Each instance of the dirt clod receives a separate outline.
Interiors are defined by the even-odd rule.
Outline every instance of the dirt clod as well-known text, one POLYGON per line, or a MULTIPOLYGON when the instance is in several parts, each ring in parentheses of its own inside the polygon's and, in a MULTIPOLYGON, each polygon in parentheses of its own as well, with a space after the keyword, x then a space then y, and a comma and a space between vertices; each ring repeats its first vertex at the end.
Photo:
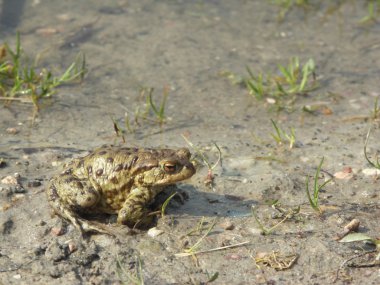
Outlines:
POLYGON ((59 244, 57 241, 52 241, 52 242, 47 248, 45 253, 45 257, 49 260, 56 261, 54 262, 60 261, 66 258, 68 253, 67 250, 67 246, 59 244))

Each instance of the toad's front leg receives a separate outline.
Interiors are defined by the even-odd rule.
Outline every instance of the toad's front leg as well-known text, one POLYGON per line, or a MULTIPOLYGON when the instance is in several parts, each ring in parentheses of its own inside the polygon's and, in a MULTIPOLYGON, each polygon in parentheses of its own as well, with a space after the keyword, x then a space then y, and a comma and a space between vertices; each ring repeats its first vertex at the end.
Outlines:
POLYGON ((148 225, 152 222, 153 216, 149 216, 147 206, 152 202, 155 197, 157 193, 161 192, 162 188, 158 188, 152 189, 150 188, 141 187, 137 188, 134 188, 128 196, 118 214, 117 222, 121 224, 125 224, 133 228, 136 225, 140 225, 144 226, 148 225))

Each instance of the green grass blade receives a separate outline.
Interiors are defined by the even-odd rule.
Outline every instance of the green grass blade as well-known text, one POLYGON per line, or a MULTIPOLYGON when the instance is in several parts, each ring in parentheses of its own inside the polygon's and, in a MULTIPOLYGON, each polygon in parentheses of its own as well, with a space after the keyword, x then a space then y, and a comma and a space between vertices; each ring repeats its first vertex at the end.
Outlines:
POLYGON ((164 118, 165 108, 168 95, 168 91, 166 88, 163 93, 163 97, 161 102, 159 112, 159 116, 160 120, 163 120, 164 118))
POLYGON ((322 157, 321 161, 317 169, 314 180, 314 187, 313 191, 314 201, 318 204, 319 193, 320 187, 318 185, 319 176, 320 172, 324 159, 324 157, 322 157))
POLYGON ((310 75, 311 74, 314 72, 315 68, 315 64, 313 59, 309 59, 303 67, 302 70, 302 76, 303 74, 302 80, 299 86, 299 91, 302 92, 305 88, 310 75))
POLYGON ((375 168, 380 169, 380 162, 378 157, 376 160, 376 162, 372 162, 369 158, 367 154, 367 145, 369 140, 371 129, 371 127, 370 127, 367 133, 367 134, 364 146, 364 154, 365 158, 370 165, 375 168))
POLYGON ((256 81, 255 75, 254 77, 252 70, 251 72, 251 70, 247 65, 246 68, 246 69, 250 77, 256 81))
POLYGON ((271 120, 272 124, 276 132, 277 136, 277 138, 280 140, 278 141, 282 141, 282 132, 279 128, 276 123, 272 118, 271 120))
POLYGON ((309 177, 307 177, 306 184, 306 192, 309 202, 313 209, 317 208, 316 207, 316 206, 310 194, 309 187, 309 179, 310 181, 309 177))
POLYGON ((148 96, 148 101, 151 108, 157 117, 159 114, 159 112, 154 102, 153 101, 152 97, 153 91, 155 89, 151 88, 150 88, 148 96))
POLYGON ((175 193, 174 193, 167 198, 164 202, 161 208, 161 216, 164 217, 165 215, 166 208, 168 205, 170 201, 177 193, 176 191, 175 193))
POLYGON ((282 65, 278 65, 278 68, 283 75, 285 79, 289 84, 292 83, 293 79, 292 81, 292 76, 290 72, 283 66, 282 65))

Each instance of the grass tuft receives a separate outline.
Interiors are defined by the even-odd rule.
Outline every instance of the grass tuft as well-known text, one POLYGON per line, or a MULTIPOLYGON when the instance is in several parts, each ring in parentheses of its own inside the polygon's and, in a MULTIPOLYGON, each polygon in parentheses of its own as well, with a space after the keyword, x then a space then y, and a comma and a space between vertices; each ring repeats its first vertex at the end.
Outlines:
POLYGON ((367 8, 368 14, 359 20, 359 22, 360 24, 377 23, 377 17, 380 13, 380 0, 369 0, 368 3, 367 8))
POLYGON ((153 101, 152 95, 153 93, 153 88, 150 88, 147 98, 148 103, 147 104, 150 108, 155 116, 159 124, 162 125, 165 121, 166 118, 165 113, 166 100, 167 100, 169 92, 169 88, 165 87, 162 96, 160 105, 158 108, 156 105, 153 101))
POLYGON ((158 106, 153 98, 154 88, 140 86, 139 97, 144 103, 138 106, 132 111, 124 106, 122 107, 125 109, 124 122, 124 129, 120 127, 120 126, 116 120, 112 119, 113 124, 115 132, 117 137, 122 137, 123 142, 125 142, 125 138, 124 135, 128 133, 132 134, 136 132, 144 123, 157 124, 157 122, 161 128, 167 121, 167 117, 165 112, 167 100, 169 92, 169 88, 164 86, 164 88, 161 100, 158 106))
POLYGON ((148 115, 152 114, 155 118, 154 120, 158 122, 161 127, 166 121, 166 117, 165 112, 166 104, 169 93, 169 88, 166 86, 163 91, 161 101, 159 106, 154 102, 153 97, 154 88, 148 87, 141 87, 140 95, 145 98, 146 104, 145 102, 146 108, 145 113, 141 116, 145 119, 148 120, 148 115))
POLYGON ((249 94, 257 100, 265 100, 269 103, 275 106, 280 110, 291 106, 299 95, 304 95, 311 91, 315 90, 319 86, 315 74, 316 65, 313 59, 308 59, 302 66, 297 56, 290 59, 287 67, 279 64, 276 77, 270 73, 266 73, 260 72, 256 74, 248 67, 246 67, 248 75, 247 77, 242 77, 229 72, 223 72, 222 75, 228 78, 233 84, 242 83, 247 89, 249 94))
POLYGON ((318 167, 317 168, 314 179, 314 181, 313 192, 311 196, 309 189, 309 177, 307 177, 306 186, 306 193, 310 204, 313 209, 320 214, 322 213, 322 209, 320 208, 319 201, 319 193, 322 188, 328 183, 332 181, 332 179, 329 179, 320 185, 319 186, 318 180, 319 182, 319 176, 322 166, 324 159, 324 157, 322 157, 321 161, 318 167))
POLYGON ((280 145, 284 143, 285 139, 288 141, 289 145, 289 149, 292 149, 296 140, 294 128, 290 128, 290 132, 289 134, 284 131, 283 129, 278 126, 276 122, 272 119, 271 120, 272 124, 276 132, 271 134, 274 139, 278 145, 280 145))
POLYGON ((32 102, 37 112, 40 108, 40 99, 49 98, 56 92, 56 88, 64 84, 82 81, 86 72, 86 62, 84 54, 79 54, 73 63, 68 67, 64 73, 59 76, 53 76, 52 72, 45 68, 38 68, 33 65, 28 63, 24 56, 19 33, 16 34, 16 46, 14 50, 6 43, 0 46, 0 93, 1 99, 8 103, 12 101, 32 102))
POLYGON ((302 8, 306 8, 310 5, 310 1, 308 0, 271 0, 272 3, 281 7, 281 9, 279 13, 279 19, 281 22, 292 9, 301 7, 302 8))

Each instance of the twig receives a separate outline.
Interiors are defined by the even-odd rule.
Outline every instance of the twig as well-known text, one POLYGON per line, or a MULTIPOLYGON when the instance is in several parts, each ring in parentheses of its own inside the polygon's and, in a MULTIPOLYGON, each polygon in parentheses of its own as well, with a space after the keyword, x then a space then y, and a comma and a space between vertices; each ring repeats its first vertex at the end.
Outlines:
POLYGON ((250 241, 246 241, 240 243, 226 246, 215 248, 207 250, 200 251, 194 252, 190 252, 178 253, 174 255, 177 257, 182 257, 191 256, 193 255, 207 253, 222 250, 226 249, 231 248, 242 246, 247 244, 251 242, 250 241))

